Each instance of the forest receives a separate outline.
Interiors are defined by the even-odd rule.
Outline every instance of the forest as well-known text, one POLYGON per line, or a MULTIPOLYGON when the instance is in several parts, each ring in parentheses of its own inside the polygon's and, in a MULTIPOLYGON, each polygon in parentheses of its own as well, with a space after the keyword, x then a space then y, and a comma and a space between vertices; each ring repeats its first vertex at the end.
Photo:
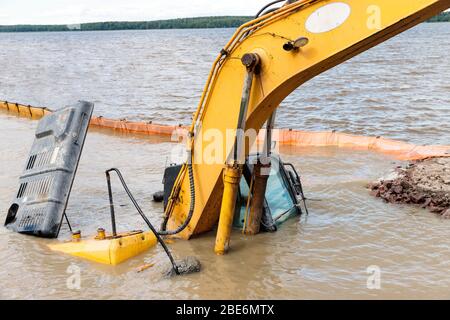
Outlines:
MULTIPOLYGON (((193 29, 216 28, 235 28, 252 19, 250 16, 216 16, 214 17, 180 18, 176 19, 151 21, 131 22, 105 22, 89 23, 74 25, 22 25, 0 26, 0 32, 34 32, 89 31, 116 30, 139 30, 162 29, 193 29)), ((427 21, 430 22, 450 22, 450 12, 444 12, 427 21)))

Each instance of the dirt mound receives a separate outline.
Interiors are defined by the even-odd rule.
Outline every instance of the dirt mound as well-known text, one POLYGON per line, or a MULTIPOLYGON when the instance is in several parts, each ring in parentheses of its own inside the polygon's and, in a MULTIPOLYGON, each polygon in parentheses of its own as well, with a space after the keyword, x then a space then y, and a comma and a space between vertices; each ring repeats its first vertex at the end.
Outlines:
POLYGON ((442 215, 447 218, 450 218, 450 158, 432 158, 410 163, 406 168, 397 168, 394 174, 368 186, 372 191, 372 195, 379 197, 390 203, 404 203, 418 205, 428 209, 432 212, 442 215))

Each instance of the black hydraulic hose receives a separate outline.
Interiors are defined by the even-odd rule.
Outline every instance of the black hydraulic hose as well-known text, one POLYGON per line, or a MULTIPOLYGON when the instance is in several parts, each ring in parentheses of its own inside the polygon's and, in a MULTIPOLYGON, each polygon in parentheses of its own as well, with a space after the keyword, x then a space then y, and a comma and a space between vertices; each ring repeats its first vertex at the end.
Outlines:
POLYGON ((278 3, 284 2, 287 0, 277 0, 273 1, 264 6, 256 15, 255 18, 257 18, 261 16, 265 11, 265 10, 273 5, 277 4, 278 3))
MULTIPOLYGON (((193 173, 192 160, 192 156, 191 155, 187 164, 189 177, 190 187, 190 197, 191 195, 190 203, 190 207, 188 215, 186 219, 183 224, 178 227, 177 229, 168 231, 169 230, 162 230, 158 233, 161 235, 174 235, 178 234, 184 230, 186 229, 192 219, 194 213, 195 207, 195 200, 196 196, 195 191, 195 182, 193 173)), ((167 214, 166 219, 164 225, 165 226, 168 220, 169 216, 167 214)))
MULTIPOLYGON (((174 259, 167 246, 159 234, 145 215, 132 194, 127 185, 120 171, 115 168, 106 171, 107 180, 108 184, 108 189, 110 193, 110 201, 112 198, 112 194, 110 180, 110 172, 115 172, 118 176, 121 182, 123 187, 136 209, 142 218, 154 234, 168 256, 173 268, 177 275, 181 275, 174 259)), ((114 230, 115 228, 115 217, 114 211, 111 211, 114 223, 114 230)))

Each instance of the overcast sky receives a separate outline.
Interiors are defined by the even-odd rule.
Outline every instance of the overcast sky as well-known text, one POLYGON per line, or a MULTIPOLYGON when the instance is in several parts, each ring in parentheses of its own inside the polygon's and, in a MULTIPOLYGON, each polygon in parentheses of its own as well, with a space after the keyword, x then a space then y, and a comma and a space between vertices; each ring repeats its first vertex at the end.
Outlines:
POLYGON ((173 18, 218 15, 252 15, 271 0, 0 0, 0 25, 23 24, 71 24, 87 22, 110 21, 127 21, 152 20, 173 18))

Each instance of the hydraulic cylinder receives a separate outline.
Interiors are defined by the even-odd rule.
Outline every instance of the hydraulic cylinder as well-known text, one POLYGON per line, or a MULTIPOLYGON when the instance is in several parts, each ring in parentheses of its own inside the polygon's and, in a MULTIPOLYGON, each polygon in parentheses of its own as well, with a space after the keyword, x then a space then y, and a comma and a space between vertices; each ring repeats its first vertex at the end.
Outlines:
POLYGON ((270 170, 270 164, 266 165, 262 164, 258 161, 258 162, 254 167, 254 180, 252 196, 251 200, 250 211, 245 228, 245 234, 250 235, 254 235, 260 232, 261 221, 263 213, 264 208, 265 196, 270 170))
POLYGON ((215 248, 215 253, 218 255, 223 255, 228 252, 230 245, 230 240, 234 215, 235 213, 237 199, 237 195, 239 190, 239 185, 242 174, 242 170, 241 166, 227 166, 223 173, 224 189, 223 196, 218 227, 215 248))

